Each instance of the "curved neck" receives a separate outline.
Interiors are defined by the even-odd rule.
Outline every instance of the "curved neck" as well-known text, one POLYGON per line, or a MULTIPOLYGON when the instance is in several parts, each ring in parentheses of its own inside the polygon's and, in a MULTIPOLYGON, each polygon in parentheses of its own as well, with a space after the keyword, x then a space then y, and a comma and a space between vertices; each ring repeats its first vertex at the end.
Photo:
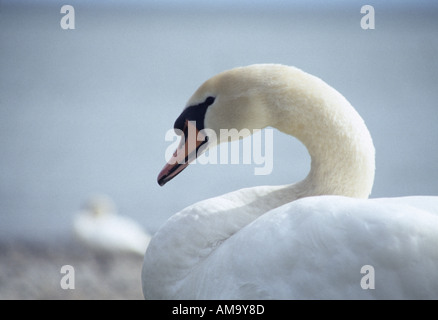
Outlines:
POLYGON ((360 116, 347 100, 337 91, 318 78, 295 68, 288 68, 287 80, 288 86, 286 93, 284 86, 284 79, 277 84, 273 81, 269 89, 272 94, 266 95, 264 101, 259 107, 266 110, 260 114, 269 114, 267 125, 274 127, 285 133, 296 137, 305 145, 311 157, 311 169, 306 179, 289 187, 296 194, 296 198, 319 195, 340 195, 359 198, 369 198, 374 180, 375 162, 375 152, 372 140, 369 132, 360 116))

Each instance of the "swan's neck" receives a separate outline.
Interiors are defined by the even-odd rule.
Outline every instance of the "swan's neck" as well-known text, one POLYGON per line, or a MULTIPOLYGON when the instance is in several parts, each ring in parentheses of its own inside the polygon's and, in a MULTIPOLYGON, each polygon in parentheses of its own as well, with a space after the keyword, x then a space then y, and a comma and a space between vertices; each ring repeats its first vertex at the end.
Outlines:
POLYGON ((277 128, 281 131, 296 137, 305 145, 311 157, 311 169, 305 180, 288 187, 289 191, 294 193, 288 197, 294 199, 308 196, 323 195, 340 195, 359 198, 367 198, 371 192, 374 179, 375 163, 375 153, 372 140, 363 120, 346 99, 337 91, 318 78, 294 68, 288 68, 288 81, 290 85, 285 93, 284 84, 280 84, 276 88, 275 80, 271 82, 273 94, 267 96, 265 102, 260 107, 270 110, 262 114, 270 114, 269 125, 277 128))

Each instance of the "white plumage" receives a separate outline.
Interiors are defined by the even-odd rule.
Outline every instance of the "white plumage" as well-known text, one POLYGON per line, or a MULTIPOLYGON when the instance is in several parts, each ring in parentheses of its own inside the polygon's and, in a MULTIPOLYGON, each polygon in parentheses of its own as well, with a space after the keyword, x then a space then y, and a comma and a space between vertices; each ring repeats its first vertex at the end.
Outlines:
MULTIPOLYGON (((243 189, 197 203, 172 216, 158 231, 152 239, 145 255, 142 276, 144 297, 152 299, 323 299, 367 299, 438 298, 438 197, 419 197, 368 199, 373 184, 375 164, 372 139, 361 117, 341 94, 318 78, 292 67, 277 65, 253 65, 224 72, 205 82, 190 99, 183 114, 193 118, 194 106, 210 103, 203 116, 203 126, 219 133, 220 129, 258 129, 271 126, 296 137, 305 145, 312 159, 310 172, 304 180, 295 184, 282 186, 265 186, 243 189), (370 276, 375 289, 366 289, 360 284, 364 276, 370 276), (360 272, 363 266, 372 266, 375 273, 366 275, 360 272)), ((160 184, 167 182, 184 168, 168 164, 159 175, 160 184)), ((179 148, 177 153, 189 152, 183 148, 179 148)))
POLYGON ((108 196, 102 195, 90 197, 82 210, 74 217, 73 226, 73 230, 76 237, 85 245, 99 252, 130 252, 140 255, 144 255, 151 237, 137 222, 127 217, 117 214, 115 206, 113 202, 108 196))

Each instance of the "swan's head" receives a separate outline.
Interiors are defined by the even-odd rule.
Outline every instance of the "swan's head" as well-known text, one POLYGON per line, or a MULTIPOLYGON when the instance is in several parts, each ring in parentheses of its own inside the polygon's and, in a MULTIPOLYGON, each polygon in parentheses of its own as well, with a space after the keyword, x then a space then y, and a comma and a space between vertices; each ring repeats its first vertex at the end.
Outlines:
POLYGON ((98 194, 100 195, 95 195, 90 197, 84 204, 82 210, 88 213, 94 217, 100 217, 115 214, 117 211, 116 206, 113 200, 109 196, 102 194, 98 194))
POLYGON ((223 72, 207 80, 193 95, 189 100, 184 110, 176 120, 174 126, 176 133, 181 136, 180 144, 172 157, 160 173, 157 180, 161 186, 179 174, 191 162, 208 149, 220 143, 245 138, 252 129, 261 129, 267 126, 267 118, 260 106, 263 102, 263 97, 260 90, 262 85, 255 74, 259 70, 256 68, 242 67, 223 72))
POLYGON ((295 137, 305 145, 312 159, 311 171, 305 181, 312 189, 309 194, 333 194, 362 197, 367 197, 370 193, 374 179, 375 158, 372 140, 363 120, 353 107, 340 93, 320 79, 293 67, 271 64, 262 64, 232 69, 221 73, 207 80, 191 97, 182 113, 175 122, 174 128, 182 137, 180 144, 173 156, 158 176, 158 184, 163 185, 183 170, 187 165, 208 148, 220 143, 243 138, 251 133, 255 129, 261 129, 270 126, 295 137))

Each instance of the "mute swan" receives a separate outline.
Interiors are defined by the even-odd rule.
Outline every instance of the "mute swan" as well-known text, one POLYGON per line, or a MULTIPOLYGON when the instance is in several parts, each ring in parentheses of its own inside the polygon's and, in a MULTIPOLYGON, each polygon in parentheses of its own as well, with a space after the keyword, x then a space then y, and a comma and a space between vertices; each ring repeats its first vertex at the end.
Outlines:
POLYGON ((140 225, 131 219, 117 214, 114 202, 107 195, 97 195, 90 198, 86 203, 81 211, 74 217, 73 224, 73 231, 78 240, 87 246, 99 252, 128 252, 143 256, 149 243, 151 237, 143 229, 140 225))
MULTIPOLYGON (((318 78, 293 67, 267 64, 237 68, 218 74, 204 83, 189 100, 185 109, 175 123, 175 128, 183 130, 187 139, 192 119, 196 121, 195 133, 207 127, 218 134, 220 129, 252 129, 272 126, 299 139, 306 146, 311 158, 311 171, 303 181, 291 185, 277 186, 262 186, 243 189, 193 204, 170 218, 153 237, 145 254, 142 273, 143 294, 148 299, 362 299, 438 298, 438 197, 418 197, 367 199, 372 189, 375 167, 375 152, 371 137, 361 117, 341 94, 318 78)), ((188 165, 180 162, 194 152, 189 145, 182 140, 172 159, 157 176, 161 186, 177 175, 188 165)), ((207 138, 197 142, 194 148, 213 147, 207 138)))

